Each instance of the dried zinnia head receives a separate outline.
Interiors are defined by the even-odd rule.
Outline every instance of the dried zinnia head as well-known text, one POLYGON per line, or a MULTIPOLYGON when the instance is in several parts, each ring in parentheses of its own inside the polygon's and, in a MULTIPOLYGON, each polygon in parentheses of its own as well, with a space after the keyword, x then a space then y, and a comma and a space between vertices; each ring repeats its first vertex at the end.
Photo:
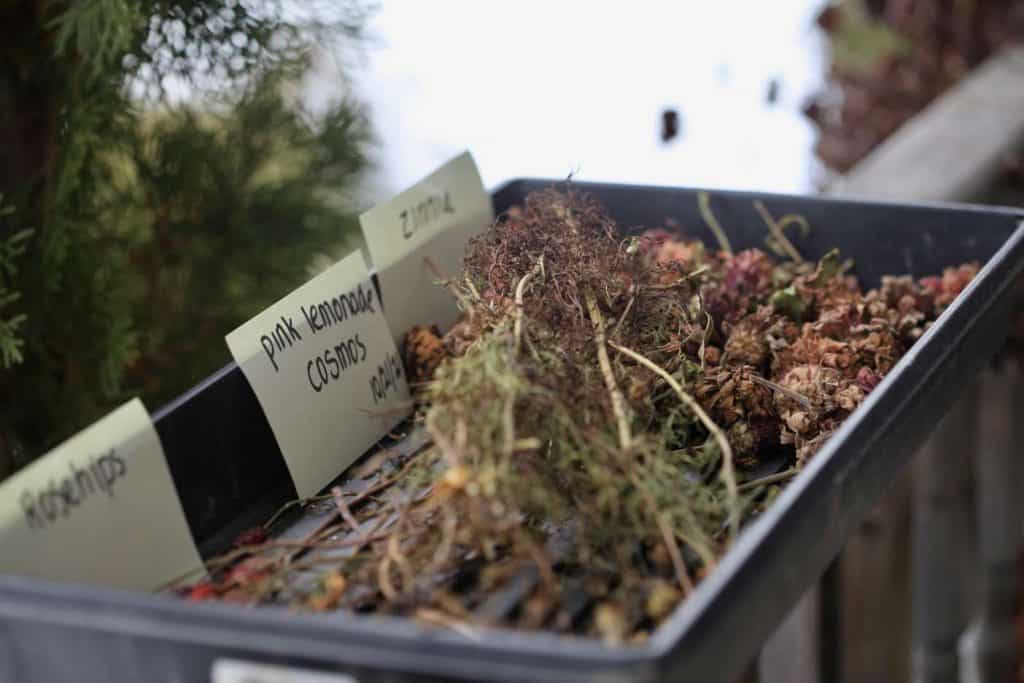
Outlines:
POLYGON ((769 347, 764 331, 762 321, 754 316, 748 316, 731 327, 729 335, 724 346, 724 353, 729 362, 739 362, 759 369, 767 362, 769 355, 769 347))
POLYGON ((756 466, 763 455, 769 452, 779 445, 780 422, 773 416, 752 419, 748 421, 738 420, 727 431, 726 436, 734 452, 734 457, 737 465, 746 468, 756 466))
POLYGON ((922 287, 934 297, 935 310, 936 315, 949 306, 956 297, 970 282, 976 276, 980 269, 978 262, 973 262, 964 265, 944 269, 942 276, 922 278, 921 283, 922 287))
POLYGON ((837 370, 819 365, 803 364, 791 368, 779 379, 779 385, 787 391, 776 392, 774 398, 776 408, 781 419, 788 429, 802 435, 814 434, 817 430, 817 419, 819 415, 832 409, 834 405, 833 397, 841 382, 841 375, 837 370))
POLYGON ((429 381, 441 363, 449 356, 441 337, 440 332, 436 326, 427 327, 420 324, 411 328, 404 338, 403 343, 403 352, 407 374, 412 383, 420 383, 429 381))
POLYGON ((729 427, 738 420, 771 419, 775 415, 771 390, 755 380, 756 370, 750 366, 732 365, 707 370, 696 388, 696 397, 721 427, 729 427))
POLYGON ((721 276, 718 281, 705 286, 703 292, 706 307, 717 322, 734 322, 755 310, 758 303, 772 291, 775 266, 768 255, 757 249, 743 250, 735 255, 725 254, 721 266, 721 276))

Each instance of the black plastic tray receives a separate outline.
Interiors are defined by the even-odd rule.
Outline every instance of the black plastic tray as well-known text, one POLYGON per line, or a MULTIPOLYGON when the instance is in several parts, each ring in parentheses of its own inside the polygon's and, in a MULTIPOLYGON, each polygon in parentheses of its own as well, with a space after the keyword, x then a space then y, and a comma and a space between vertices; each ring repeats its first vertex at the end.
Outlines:
MULTIPOLYGON (((326 616, 298 614, 275 608, 246 609, 218 604, 187 604, 173 598, 0 576, 0 681, 208 681, 214 661, 223 657, 352 674, 358 681, 443 680, 729 681, 738 676, 805 589, 819 577, 847 537, 969 381, 1002 344, 1009 327, 1011 288, 1024 265, 1024 212, 964 206, 878 204, 816 198, 713 191, 712 207, 736 248, 762 246, 766 230, 752 203, 760 198, 774 216, 797 212, 809 219, 813 232, 795 243, 809 259, 837 246, 855 261, 858 276, 872 286, 885 274, 937 274, 945 266, 976 259, 986 264, 980 274, 764 514, 745 531, 719 565, 645 645, 615 650, 589 640, 485 629, 477 642, 444 629, 424 627, 406 619, 335 614, 326 616)), ((230 365, 154 416, 192 532, 205 555, 217 552, 241 529, 260 521, 295 493, 265 418, 241 372, 230 365)), ((574 183, 600 200, 623 226, 656 227, 672 218, 686 234, 712 240, 698 213, 697 190, 574 183)), ((494 193, 495 209, 500 212, 551 181, 519 180, 506 184, 494 193)))

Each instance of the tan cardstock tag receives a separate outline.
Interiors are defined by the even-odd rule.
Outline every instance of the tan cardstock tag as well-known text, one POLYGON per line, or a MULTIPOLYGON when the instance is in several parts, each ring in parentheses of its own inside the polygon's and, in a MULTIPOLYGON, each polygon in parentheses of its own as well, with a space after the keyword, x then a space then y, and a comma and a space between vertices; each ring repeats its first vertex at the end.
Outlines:
POLYGON ((459 313, 452 295, 437 283, 438 277, 425 260, 429 259, 445 277, 457 277, 462 269, 462 262, 468 240, 491 227, 494 217, 490 195, 485 190, 475 163, 466 151, 393 199, 362 214, 360 220, 366 244, 378 277, 386 315, 394 339, 399 343, 409 328, 416 324, 437 325, 444 331, 458 320, 459 313))
POLYGON ((157 434, 142 402, 137 397, 60 445, 0 485, 0 573, 74 581, 125 589, 153 590, 201 564, 157 434))
POLYGON ((357 250, 226 336, 230 351, 253 388, 274 433, 299 495, 306 498, 317 493, 412 411, 405 374, 362 254, 357 250))

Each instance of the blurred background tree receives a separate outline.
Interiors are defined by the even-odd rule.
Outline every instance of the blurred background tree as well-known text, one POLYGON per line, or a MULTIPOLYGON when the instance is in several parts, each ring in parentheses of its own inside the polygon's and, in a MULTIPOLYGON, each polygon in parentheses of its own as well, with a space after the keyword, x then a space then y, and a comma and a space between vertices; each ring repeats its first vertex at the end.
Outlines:
POLYGON ((302 3, 301 12, 283 3, 210 0, 17 0, 0 5, 0 479, 132 395, 140 395, 152 411, 228 360, 223 335, 306 278, 317 255, 329 251, 340 256, 356 224, 354 192, 367 167, 368 128, 360 108, 350 100, 340 100, 313 115, 293 95, 315 51, 359 40, 364 8, 350 3, 302 3))

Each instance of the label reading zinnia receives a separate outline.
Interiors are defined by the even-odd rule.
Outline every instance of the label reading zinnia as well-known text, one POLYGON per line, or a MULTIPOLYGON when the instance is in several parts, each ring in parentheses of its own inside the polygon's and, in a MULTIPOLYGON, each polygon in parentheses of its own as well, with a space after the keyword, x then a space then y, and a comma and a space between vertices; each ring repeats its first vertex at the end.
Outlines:
POLYGON ((451 293, 436 284, 439 277, 455 277, 461 272, 463 255, 470 238, 487 230, 494 220, 491 198, 484 188, 473 157, 466 151, 391 200, 362 214, 360 219, 365 241, 379 280, 385 313, 395 341, 400 342, 411 327, 428 321, 444 331, 458 319, 459 312, 451 293))

